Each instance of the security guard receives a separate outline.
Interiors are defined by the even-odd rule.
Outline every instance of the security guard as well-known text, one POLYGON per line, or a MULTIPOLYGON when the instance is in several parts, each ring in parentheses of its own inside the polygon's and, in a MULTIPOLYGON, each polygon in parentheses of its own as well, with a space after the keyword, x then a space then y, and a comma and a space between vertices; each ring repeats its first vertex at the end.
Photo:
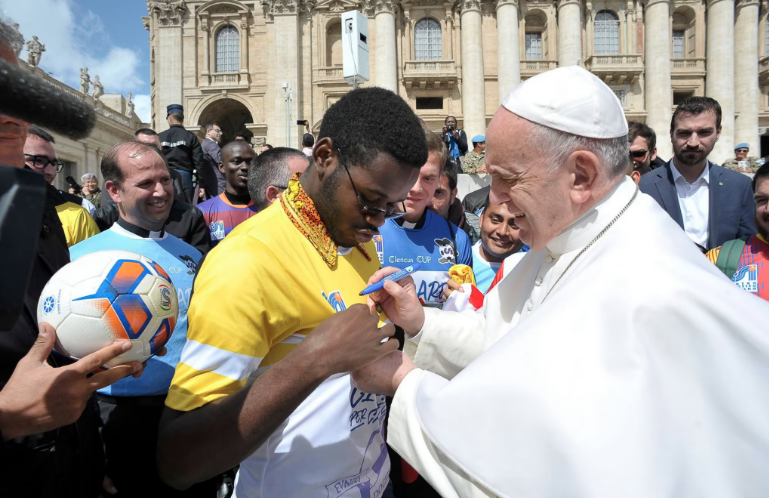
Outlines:
POLYGON ((759 158, 754 156, 748 157, 749 149, 749 143, 740 143, 735 148, 735 158, 732 159, 724 163, 722 167, 744 173, 753 173, 757 171, 760 166, 764 164, 765 160, 764 158, 759 158))
POLYGON ((469 174, 485 172, 485 166, 484 162, 485 158, 485 135, 478 135, 472 138, 473 150, 465 155, 462 164, 463 173, 469 174))
MULTIPOLYGON (((200 192, 204 186, 203 172, 204 168, 204 155, 198 137, 184 127, 184 110, 182 105, 178 104, 167 105, 167 118, 170 128, 160 133, 159 137, 163 148, 163 152, 168 162, 169 166, 179 172, 184 179, 188 190, 195 199, 201 195, 200 192), (197 185, 193 190, 193 175, 197 180, 197 185)), ((192 203, 194 199, 186 199, 185 202, 192 203)))

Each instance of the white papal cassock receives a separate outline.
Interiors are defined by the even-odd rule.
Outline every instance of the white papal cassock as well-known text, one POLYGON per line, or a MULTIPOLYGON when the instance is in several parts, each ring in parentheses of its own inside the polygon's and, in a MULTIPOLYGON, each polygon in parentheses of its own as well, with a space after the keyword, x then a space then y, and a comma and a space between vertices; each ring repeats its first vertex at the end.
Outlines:
POLYGON ((487 297, 483 311, 457 313, 428 311, 414 359, 420 368, 408 374, 395 395, 389 422, 388 442, 445 497, 478 497, 701 498, 768 497, 769 488, 769 304, 735 286, 698 251, 685 234, 651 198, 640 193, 619 220, 554 284, 577 254, 611 222, 636 193, 636 184, 626 178, 610 195, 541 251, 530 252, 487 297))

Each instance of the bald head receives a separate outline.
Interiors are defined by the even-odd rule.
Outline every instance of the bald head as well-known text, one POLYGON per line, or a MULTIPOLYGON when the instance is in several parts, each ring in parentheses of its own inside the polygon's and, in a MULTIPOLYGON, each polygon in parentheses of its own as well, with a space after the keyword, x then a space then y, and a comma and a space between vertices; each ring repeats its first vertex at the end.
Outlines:
POLYGON ((240 140, 233 140, 227 144, 221 149, 222 159, 223 163, 228 161, 228 159, 225 159, 225 155, 229 158, 235 155, 243 155, 244 153, 248 155, 249 151, 253 156, 253 147, 247 142, 240 140))
POLYGON ((165 166, 165 160, 156 147, 150 143, 146 143, 136 140, 121 142, 112 147, 103 157, 100 168, 105 181, 110 181, 119 187, 122 185, 131 168, 131 163, 141 159, 148 159, 152 162, 158 161, 165 166))

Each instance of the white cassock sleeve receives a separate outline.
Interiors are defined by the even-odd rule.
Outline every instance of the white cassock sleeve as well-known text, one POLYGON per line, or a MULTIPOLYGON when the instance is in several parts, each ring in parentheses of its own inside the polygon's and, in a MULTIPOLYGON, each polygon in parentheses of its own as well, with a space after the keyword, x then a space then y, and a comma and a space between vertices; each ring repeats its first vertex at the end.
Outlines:
POLYGON ((404 351, 418 367, 437 374, 447 379, 451 379, 482 354, 485 348, 485 316, 482 311, 469 310, 461 312, 443 311, 429 308, 425 310, 425 323, 420 333, 412 339, 406 339, 404 346, 404 351))
POLYGON ((496 496, 476 482, 450 460, 435 446, 422 429, 417 413, 415 399, 422 376, 434 375, 418 369, 411 372, 404 378, 397 391, 390 409, 387 433, 387 443, 422 476, 426 479, 443 498, 488 498, 496 496))

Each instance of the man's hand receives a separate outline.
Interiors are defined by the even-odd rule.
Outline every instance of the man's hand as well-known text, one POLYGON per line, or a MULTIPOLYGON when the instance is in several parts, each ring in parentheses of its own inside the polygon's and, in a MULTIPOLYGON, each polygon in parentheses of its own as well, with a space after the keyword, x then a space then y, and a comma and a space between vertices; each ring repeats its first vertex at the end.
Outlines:
POLYGON ((198 197, 201 198, 205 198, 205 190, 202 188, 200 188, 198 192, 198 197))
MULTIPOLYGON (((383 290, 372 293, 367 298, 367 304, 373 313, 378 304, 391 321, 402 328, 411 336, 416 335, 421 329, 424 323, 424 312, 416 292, 412 277, 407 277, 396 282, 391 281, 385 282, 383 290)), ((378 282, 387 276, 401 270, 397 268, 389 267, 378 271, 368 280, 368 285, 378 282)))
POLYGON ((394 396, 403 379, 408 373, 417 368, 404 352, 400 351, 396 351, 357 371, 353 372, 352 377, 355 384, 360 390, 365 392, 389 396, 394 396))
POLYGON ((48 431, 73 423, 79 418, 93 392, 128 376, 140 374, 143 368, 141 363, 133 362, 104 370, 99 367, 131 349, 132 343, 127 341, 118 342, 87 356, 68 366, 53 368, 46 361, 56 341, 55 331, 48 323, 41 323, 39 337, 26 356, 19 361, 10 379, 0 393, 0 431, 5 440, 48 431))
POLYGON ((83 186, 81 189, 81 192, 83 196, 89 195, 91 193, 88 187, 87 186, 83 186))
POLYGON ((356 304, 346 310, 336 313, 323 322, 294 350, 293 354, 305 354, 323 378, 338 373, 355 371, 377 360, 388 353, 397 350, 398 340, 391 337, 395 334, 395 327, 391 324, 378 328, 379 317, 362 304, 356 304))
POLYGON ((464 288, 450 277, 446 285, 443 290, 444 303, 448 299, 452 292, 457 291, 464 292, 464 288))
POLYGON ((446 133, 447 135, 448 129, 445 125, 442 129, 442 137, 445 137, 446 133))

